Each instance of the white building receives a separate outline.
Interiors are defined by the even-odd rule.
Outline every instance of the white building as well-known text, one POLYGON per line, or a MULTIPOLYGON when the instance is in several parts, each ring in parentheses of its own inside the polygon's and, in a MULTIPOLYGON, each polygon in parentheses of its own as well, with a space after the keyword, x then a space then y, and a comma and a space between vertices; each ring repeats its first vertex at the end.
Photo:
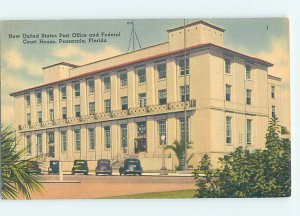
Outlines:
MULTIPOLYGON (((202 21, 186 25, 186 40, 187 68, 185 76, 184 63, 184 26, 168 30, 169 41, 80 66, 64 62, 44 67, 44 81, 42 85, 10 94, 15 98, 15 115, 17 130, 21 139, 19 148, 27 148, 27 157, 46 155, 46 160, 55 159, 62 161, 65 170, 70 169, 73 159, 88 159, 92 170, 97 159, 104 158, 111 159, 114 163, 126 157, 137 157, 141 160, 144 170, 157 170, 161 168, 162 147, 160 138, 162 134, 166 134, 166 143, 170 144, 184 137, 184 96, 186 92, 188 123, 188 137, 192 144, 192 149, 189 149, 188 154, 195 154, 189 165, 196 167, 204 153, 209 153, 215 166, 218 157, 233 150, 239 145, 252 149, 264 147, 266 131, 269 119, 273 114, 280 118, 280 91, 281 79, 268 74, 268 67, 273 66, 269 62, 228 49, 224 47, 224 29, 202 21)), ((178 162, 173 153, 167 150, 167 167, 172 170, 178 162)))

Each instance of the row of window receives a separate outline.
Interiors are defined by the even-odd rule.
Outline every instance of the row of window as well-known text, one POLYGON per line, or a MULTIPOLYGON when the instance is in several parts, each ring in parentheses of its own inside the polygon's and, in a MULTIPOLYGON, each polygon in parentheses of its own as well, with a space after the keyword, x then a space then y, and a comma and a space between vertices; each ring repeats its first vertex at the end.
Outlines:
MULTIPOLYGON (((224 59, 224 70, 226 74, 231 74, 231 65, 232 63, 230 59, 224 59)), ((245 71, 246 79, 251 80, 252 76, 251 71, 251 67, 250 65, 246 65, 245 67, 245 71)))
MULTIPOLYGON (((226 143, 228 144, 232 144, 232 117, 228 116, 226 116, 226 143)), ((252 138, 251 140, 252 134, 252 121, 251 119, 247 119, 246 124, 246 142, 249 146, 252 142, 252 138)))
MULTIPOLYGON (((184 86, 180 87, 181 96, 181 100, 182 102, 191 100, 190 99, 190 90, 188 85, 187 84, 186 89, 184 86)), ((159 105, 167 104, 167 89, 163 89, 158 91, 158 101, 159 105)), ((148 106, 147 105, 146 93, 139 93, 138 96, 139 106, 142 107, 148 106)), ((128 96, 124 96, 120 98, 121 105, 121 109, 123 110, 127 110, 128 108, 128 96)), ((111 112, 111 99, 106 99, 108 100, 104 100, 104 111, 108 113, 111 112)), ((95 113, 95 102, 89 102, 89 115, 94 115, 95 113)), ((76 117, 80 117, 81 115, 80 109, 80 105, 75 105, 74 108, 74 116, 76 117)), ((62 118, 63 119, 67 119, 67 107, 62 107, 62 112, 61 110, 62 118)), ((37 114, 37 119, 39 123, 42 123, 42 111, 38 111, 37 114)), ((54 120, 54 111, 53 109, 49 109, 49 120, 54 120)), ((27 123, 31 125, 31 113, 27 113, 27 123)))
MULTIPOLYGON (((246 101, 245 101, 247 105, 251 105, 252 103, 252 99, 251 101, 252 95, 252 90, 250 89, 246 89, 246 101)), ((228 84, 226 84, 226 101, 231 101, 232 89, 231 91, 232 87, 232 86, 228 84)), ((275 86, 271 86, 271 97, 274 98, 275 98, 275 86)))
MULTIPOLYGON (((189 73, 189 59, 183 60, 185 59, 180 59, 178 62, 180 72, 182 76, 190 74, 189 73), (184 65, 186 65, 186 70, 184 70, 184 65)), ((147 79, 146 78, 146 70, 143 66, 143 68, 138 68, 137 67, 136 72, 138 76, 138 82, 139 84, 146 83, 147 79)), ((166 77, 166 64, 164 63, 159 63, 157 66, 158 75, 159 79, 165 79, 166 77)), ((128 83, 127 72, 120 72, 120 86, 123 87, 127 87, 128 83)), ((90 94, 94 94, 95 90, 95 83, 93 78, 87 80, 88 92, 90 94)), ((111 81, 109 76, 103 78, 104 89, 105 91, 110 90, 111 86, 111 81)), ((78 82, 74 82, 73 84, 75 97, 79 97, 80 95, 80 83, 78 82)), ((66 85, 61 85, 60 87, 61 99, 64 100, 67 98, 66 89, 66 85)), ((54 98, 53 89, 52 87, 48 89, 48 99, 49 103, 53 102, 54 98)), ((42 94, 40 90, 36 92, 37 105, 42 103, 42 94)), ((25 97, 26 102, 26 106, 30 106, 30 96, 28 93, 25 97)))
MULTIPOLYGON (((166 145, 167 131, 167 119, 157 121, 158 126, 158 130, 159 140, 160 145, 166 145), (165 140, 160 138, 164 136, 165 140)), ((123 149, 128 147, 128 129, 127 124, 121 124, 120 126, 121 138, 120 142, 123 149)), ((96 147, 95 128, 88 128, 88 144, 90 150, 95 150, 96 147)), ((104 145, 107 150, 111 148, 111 126, 104 126, 104 145)), ((61 152, 65 152, 68 151, 68 140, 67 131, 61 131, 60 135, 61 152)), ((74 140, 74 147, 75 151, 81 151, 81 136, 80 129, 73 130, 74 140)), ((146 122, 137 122, 137 136, 140 137, 146 136, 147 132, 146 122)), ((43 149, 42 134, 37 134, 36 139, 37 137, 37 154, 43 154, 43 149)), ((31 134, 26 136, 27 148, 27 154, 32 155, 32 138, 31 134)), ((180 118, 180 136, 181 140, 184 140, 185 126, 183 118, 180 118)), ((187 137, 189 140, 189 121, 187 118, 187 137)), ((51 132, 52 136, 55 135, 51 132)), ((53 139, 54 141, 54 136, 53 139)))

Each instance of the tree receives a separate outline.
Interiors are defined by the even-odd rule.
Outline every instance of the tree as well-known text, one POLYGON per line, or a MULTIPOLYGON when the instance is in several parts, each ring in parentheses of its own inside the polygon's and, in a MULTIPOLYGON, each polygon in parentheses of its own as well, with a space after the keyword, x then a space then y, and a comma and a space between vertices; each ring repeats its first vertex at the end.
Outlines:
POLYGON ((194 172, 194 179, 198 188, 196 197, 280 197, 286 197, 291 195, 291 167, 290 140, 286 139, 280 138, 280 134, 281 128, 278 124, 277 118, 272 118, 269 123, 268 129, 266 135, 266 142, 264 150, 258 149, 251 152, 247 149, 243 149, 243 147, 238 147, 232 152, 219 159, 220 168, 215 171, 215 178, 212 178, 211 174, 213 173, 208 155, 204 155, 198 167, 194 172), (200 172, 204 173, 204 177, 199 176, 200 172))
MULTIPOLYGON (((172 150, 175 154, 178 160, 178 161, 180 165, 180 161, 184 159, 185 155, 185 144, 184 140, 178 141, 179 140, 175 140, 173 143, 173 145, 169 145, 165 147, 165 150, 169 150, 168 149, 172 150)), ((190 161, 193 156, 193 154, 191 154, 187 160, 187 164, 190 161)), ((187 146, 187 149, 191 149, 191 142, 189 142, 187 146)), ((180 166, 178 166, 177 168, 179 171, 180 167, 180 166)))
POLYGON ((1 168, 2 187, 1 189, 2 197, 5 199, 14 199, 21 195, 27 199, 31 199, 31 193, 35 191, 42 192, 41 177, 34 174, 28 173, 27 168, 27 164, 33 161, 34 158, 27 160, 21 160, 22 156, 26 150, 16 151, 16 144, 15 131, 10 127, 5 127, 1 132, 1 168))

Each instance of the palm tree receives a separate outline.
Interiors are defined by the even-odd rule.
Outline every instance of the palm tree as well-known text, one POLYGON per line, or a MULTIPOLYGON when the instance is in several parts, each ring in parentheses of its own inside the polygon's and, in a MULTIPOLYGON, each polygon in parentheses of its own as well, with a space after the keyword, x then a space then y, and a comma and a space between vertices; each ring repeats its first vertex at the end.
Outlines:
POLYGON ((20 160, 25 151, 26 150, 16 151, 17 140, 16 142, 15 131, 9 126, 1 130, 0 145, 1 143, 1 160, 0 158, 1 166, 1 173, 2 185, 1 191, 3 199, 16 199, 20 195, 24 196, 27 199, 31 199, 31 193, 35 191, 42 192, 41 176, 30 173, 27 172, 27 164, 33 161, 34 157, 28 160, 20 160))
MULTIPOLYGON (((179 140, 181 141, 175 140, 173 143, 173 145, 169 145, 165 147, 166 150, 170 149, 171 150, 174 152, 178 160, 178 161, 180 165, 180 161, 184 158, 185 154, 185 144, 184 140, 179 140)), ((189 142, 187 145, 187 149, 191 149, 192 148, 191 146, 192 142, 189 142)), ((194 155, 192 153, 187 160, 187 165, 191 159, 194 155)), ((178 170, 180 167, 179 165, 178 170)))

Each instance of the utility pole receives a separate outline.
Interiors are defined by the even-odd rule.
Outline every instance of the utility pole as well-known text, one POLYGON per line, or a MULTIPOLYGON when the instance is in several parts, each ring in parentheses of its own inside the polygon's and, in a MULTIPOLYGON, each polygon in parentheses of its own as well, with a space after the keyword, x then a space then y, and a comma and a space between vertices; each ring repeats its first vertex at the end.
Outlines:
POLYGON ((187 88, 186 72, 187 60, 186 41, 186 21, 184 18, 184 142, 185 146, 184 157, 184 165, 183 170, 185 171, 188 169, 187 164, 187 147, 188 143, 187 136, 187 106, 186 102, 187 88))

